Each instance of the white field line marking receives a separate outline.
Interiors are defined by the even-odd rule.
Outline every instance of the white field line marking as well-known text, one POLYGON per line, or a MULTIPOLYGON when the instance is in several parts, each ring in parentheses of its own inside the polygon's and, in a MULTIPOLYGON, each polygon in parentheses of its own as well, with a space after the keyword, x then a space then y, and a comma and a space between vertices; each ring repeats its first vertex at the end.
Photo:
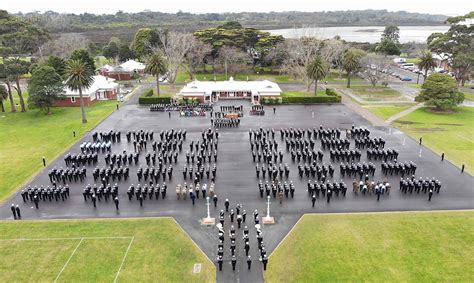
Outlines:
POLYGON ((72 237, 68 238, 14 238, 0 239, 0 241, 46 241, 65 240, 82 240, 82 239, 86 240, 91 239, 89 240, 100 239, 131 239, 134 237, 72 237))
POLYGON ((303 217, 304 215, 305 214, 301 215, 297 222, 296 222, 290 230, 278 244, 275 248, 270 254, 268 257, 271 257, 272 255, 280 246, 287 238, 292 232, 299 223, 303 217))
POLYGON ((83 242, 84 238, 81 238, 80 242, 79 242, 74 250, 71 254, 70 256, 58 274, 54 281, 54 282, 58 282, 57 281, 62 273, 65 269, 72 258, 78 249, 82 242, 83 242))
POLYGON ((127 249, 125 253, 120 266, 115 277, 114 282, 115 283, 117 282, 118 278, 119 275, 122 269, 123 265, 125 261, 131 246, 134 240, 134 237, 132 237, 127 249))

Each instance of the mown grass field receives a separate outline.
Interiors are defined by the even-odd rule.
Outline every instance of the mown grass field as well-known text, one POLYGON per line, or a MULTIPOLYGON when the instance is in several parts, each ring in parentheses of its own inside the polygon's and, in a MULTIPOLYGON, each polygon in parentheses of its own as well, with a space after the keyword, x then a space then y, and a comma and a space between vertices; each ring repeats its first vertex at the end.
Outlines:
MULTIPOLYGON (((314 96, 314 92, 295 91, 284 91, 286 92, 282 92, 281 96, 284 97, 310 97, 314 96)), ((318 91, 317 94, 317 96, 326 96, 326 95, 325 91, 318 91)))
POLYGON ((377 106, 368 105, 363 106, 366 108, 377 116, 385 120, 392 116, 401 112, 411 107, 412 106, 404 105, 397 105, 383 106, 375 105, 377 106))
POLYGON ((378 86, 372 87, 371 85, 367 85, 353 84, 350 89, 354 95, 356 95, 362 99, 369 101, 403 101, 407 99, 404 97, 397 91, 388 87, 378 86))
POLYGON ((305 215, 289 235, 271 255, 265 276, 266 282, 427 282, 474 282, 474 211, 461 212, 383 213, 355 214, 321 214, 305 215))
POLYGON ((431 112, 428 108, 421 108, 394 122, 395 127, 396 126, 412 137, 417 140, 421 137, 423 138, 423 144, 439 154, 445 152, 445 158, 457 165, 466 164, 466 170, 472 174, 474 173, 474 108, 470 107, 458 107, 454 112, 440 113, 431 112))
MULTIPOLYGON (((4 200, 9 196, 21 185, 27 181, 30 177, 43 168, 42 157, 45 156, 47 162, 52 161, 81 138, 86 132, 90 130, 116 109, 116 101, 100 101, 91 106, 86 108, 88 123, 82 125, 80 108, 76 107, 52 108, 53 115, 46 115, 38 109, 29 110, 24 113, 19 112, 15 113, 10 112, 10 103, 5 101, 6 112, 0 114, 0 202, 4 200), (72 131, 77 132, 74 138, 72 131)), ((20 111, 19 104, 16 111, 20 111)), ((14 101, 18 102, 17 96, 14 101)))
POLYGON ((215 282, 215 266, 194 244, 172 218, 148 218, 147 219, 105 220, 25 221, 0 221, 0 282, 53 282, 57 278, 59 282, 114 282, 115 278, 120 282, 215 282), (202 263, 201 273, 193 273, 194 263, 202 263))

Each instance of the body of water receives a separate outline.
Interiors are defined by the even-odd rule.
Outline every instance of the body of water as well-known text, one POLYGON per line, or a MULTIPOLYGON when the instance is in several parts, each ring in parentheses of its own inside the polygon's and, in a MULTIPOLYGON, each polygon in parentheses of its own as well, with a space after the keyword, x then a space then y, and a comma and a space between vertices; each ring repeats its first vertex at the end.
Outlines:
MULTIPOLYGON (((314 36, 326 39, 327 38, 332 38, 338 34, 343 40, 354 42, 367 42, 374 43, 379 42, 385 26, 351 26, 349 27, 338 27, 302 28, 290 29, 268 30, 267 31, 273 34, 281 35, 287 38, 298 38, 304 36, 314 36)), ((400 30, 400 42, 403 43, 414 41, 420 43, 425 43, 428 36, 436 32, 447 32, 450 26, 399 26, 400 30)))

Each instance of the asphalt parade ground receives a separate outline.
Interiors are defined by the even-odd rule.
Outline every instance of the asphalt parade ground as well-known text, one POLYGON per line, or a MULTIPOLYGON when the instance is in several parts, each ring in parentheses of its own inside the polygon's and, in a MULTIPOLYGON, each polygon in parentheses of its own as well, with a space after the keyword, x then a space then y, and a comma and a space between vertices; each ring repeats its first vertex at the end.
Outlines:
MULTIPOLYGON (((406 135, 392 127, 373 127, 367 121, 344 105, 297 105, 277 106, 275 115, 271 106, 265 107, 265 116, 249 116, 250 104, 245 101, 233 100, 219 102, 214 108, 217 112, 220 105, 244 105, 244 115, 238 128, 219 128, 219 141, 215 192, 219 199, 217 208, 211 205, 210 212, 218 224, 220 210, 224 208, 224 200, 229 199, 230 207, 235 209, 236 204, 241 204, 247 213, 246 224, 250 232, 251 255, 253 262, 251 271, 247 270, 241 237, 242 233, 237 227, 237 222, 233 223, 237 231, 237 270, 232 272, 227 239, 224 257, 224 267, 222 272, 217 271, 218 282, 263 282, 252 212, 257 209, 261 217, 266 214, 266 199, 260 197, 254 163, 252 159, 248 133, 250 129, 276 129, 275 138, 284 154, 283 162, 290 166, 289 178, 285 181, 294 183, 296 189, 294 198, 284 198, 282 204, 275 198, 271 198, 270 213, 275 219, 275 225, 262 225, 264 244, 269 255, 304 213, 366 212, 383 211, 414 211, 474 209, 473 177, 453 165, 406 135), (326 128, 348 129, 352 126, 368 128, 371 132, 370 137, 381 137, 386 140, 385 148, 393 148, 399 152, 398 161, 413 161, 417 164, 416 177, 436 177, 442 184, 441 191, 428 201, 428 194, 403 194, 399 189, 400 176, 384 176, 381 171, 381 161, 372 161, 376 166, 375 176, 370 178, 374 182, 388 180, 392 186, 390 194, 381 196, 378 202, 375 195, 355 195, 352 191, 353 178, 340 176, 339 162, 331 163, 328 150, 324 150, 323 164, 332 164, 335 169, 333 181, 344 181, 348 188, 346 196, 334 196, 328 204, 325 198, 318 198, 313 209, 306 189, 308 178, 298 176, 297 162, 293 162, 278 132, 279 128, 313 128, 321 125, 326 128)), ((0 206, 0 219, 12 219, 10 208, 11 203, 20 205, 23 219, 113 218, 124 217, 149 217, 170 216, 174 218, 214 263, 217 256, 218 233, 214 226, 201 225, 202 218, 206 216, 205 200, 200 196, 193 207, 189 197, 185 200, 177 200, 175 186, 191 180, 183 180, 182 168, 186 163, 185 153, 191 141, 201 140, 201 132, 210 127, 210 117, 179 117, 177 112, 172 112, 171 119, 166 112, 150 112, 147 107, 139 106, 133 103, 128 103, 115 112, 66 152, 80 154, 80 144, 92 140, 92 132, 107 132, 111 130, 123 132, 121 141, 112 145, 112 153, 133 152, 133 143, 127 143, 125 132, 140 130, 153 131, 157 141, 159 132, 174 129, 188 131, 177 163, 173 163, 173 176, 171 180, 166 179, 168 189, 165 199, 146 199, 142 208, 135 198, 129 201, 126 192, 131 184, 139 184, 136 172, 139 167, 147 167, 142 152, 139 164, 130 164, 130 179, 118 181, 120 208, 117 212, 113 200, 98 202, 95 209, 90 200, 85 202, 82 193, 87 184, 94 184, 92 173, 94 166, 87 166, 87 178, 84 182, 68 182, 71 196, 65 201, 40 202, 37 210, 32 202, 24 203, 19 192, 0 206)), ((67 168, 62 156, 56 160, 47 162, 47 167, 30 182, 31 186, 50 186, 48 171, 53 168, 67 168)), ((227 213, 224 227, 227 234, 231 224, 227 213)), ((104 155, 99 153, 99 168, 105 166, 104 155)), ((360 162, 367 162, 365 148, 360 162)), ((320 142, 316 141, 315 149, 320 148, 320 142)), ((204 177, 202 184, 211 181, 204 177)), ((149 142, 146 152, 152 150, 149 142)), ((355 148, 353 139, 350 148, 355 148)))

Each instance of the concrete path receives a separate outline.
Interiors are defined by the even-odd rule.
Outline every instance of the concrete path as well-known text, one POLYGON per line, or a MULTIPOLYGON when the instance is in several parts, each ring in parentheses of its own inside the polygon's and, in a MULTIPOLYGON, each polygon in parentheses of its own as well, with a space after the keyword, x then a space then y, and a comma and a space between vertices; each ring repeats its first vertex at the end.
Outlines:
MULTIPOLYGON (((342 212, 460 209, 474 209, 473 177, 466 173, 462 174, 459 169, 447 161, 441 162, 439 156, 396 129, 386 127, 384 121, 378 121, 374 127, 368 120, 374 119, 365 111, 362 116, 352 109, 359 106, 354 102, 344 105, 293 105, 277 106, 275 115, 268 106, 266 116, 249 116, 250 104, 244 101, 220 101, 222 105, 243 104, 245 115, 239 128, 219 128, 219 155, 217 163, 216 193, 219 199, 218 208, 211 207, 211 214, 217 219, 225 199, 229 198, 232 209, 239 202, 247 212, 247 224, 250 229, 251 256, 253 260, 252 270, 247 271, 241 241, 242 229, 237 229, 238 266, 233 272, 230 265, 229 238, 226 237, 224 270, 216 275, 219 282, 263 282, 263 272, 259 260, 252 213, 256 208, 263 215, 266 209, 266 200, 259 197, 255 169, 255 164, 252 160, 248 136, 249 129, 266 128, 312 128, 321 126, 346 130, 353 125, 367 127, 373 137, 381 137, 386 140, 386 147, 398 149, 400 161, 412 160, 418 165, 416 177, 437 177, 443 184, 440 195, 436 194, 429 203, 426 194, 405 195, 398 190, 398 176, 384 176, 380 171, 380 161, 373 161, 376 165, 375 181, 387 180, 393 185, 392 194, 383 196, 377 203, 375 196, 354 195, 350 189, 345 197, 334 197, 329 205, 324 199, 318 199, 315 208, 311 208, 311 201, 306 192, 308 178, 299 178, 297 171, 298 163, 293 163, 277 133, 276 139, 284 154, 283 163, 288 163, 291 170, 289 178, 285 181, 295 183, 296 191, 294 198, 285 198, 280 205, 276 199, 271 200, 271 213, 277 224, 263 226, 264 244, 269 255, 302 215, 311 212, 325 213, 342 212)), ((205 200, 199 198, 193 206, 189 200, 177 200, 174 191, 175 186, 188 180, 183 180, 182 169, 186 162, 184 154, 192 140, 199 140, 202 130, 210 127, 209 117, 183 118, 174 113, 170 119, 165 112, 150 112, 147 107, 137 106, 135 95, 99 125, 94 131, 108 131, 151 130, 156 133, 170 129, 187 129, 188 135, 178 159, 172 179, 167 181, 168 193, 165 199, 146 199, 142 208, 136 200, 128 201, 126 189, 132 184, 145 183, 138 181, 136 173, 139 166, 146 166, 143 153, 140 158, 140 164, 130 166, 131 178, 119 182, 120 211, 116 211, 113 202, 100 202, 95 210, 90 201, 84 202, 82 191, 85 185, 94 183, 91 174, 92 166, 87 167, 89 177, 85 182, 70 183, 71 195, 65 202, 41 202, 38 210, 29 202, 23 202, 19 192, 14 195, 0 207, 0 219, 11 219, 10 203, 20 204, 23 219, 109 218, 173 216, 190 236, 212 260, 216 260, 218 239, 216 227, 201 226, 200 221, 206 214, 205 200)), ((32 186, 50 185, 47 171, 54 167, 65 167, 64 159, 60 158, 51 163, 30 182, 32 186)), ((124 151, 133 152, 133 147, 124 137, 121 142, 114 144, 112 151, 118 153, 124 151)), ((353 178, 340 176, 338 163, 332 163, 335 168, 334 181, 344 181, 350 188, 353 178)), ((83 141, 92 141, 92 131, 66 152, 80 153, 79 146, 83 141)), ((325 150, 323 163, 330 164, 329 152, 325 150)), ((104 157, 100 154, 99 168, 105 166, 104 157)), ((362 150, 362 162, 367 162, 365 150, 362 150)), ((226 214, 226 233, 231 221, 226 214)))
POLYGON ((424 106, 423 103, 419 103, 409 108, 394 115, 390 117, 386 120, 384 121, 388 124, 390 124, 394 121, 409 114, 410 113, 424 106))

